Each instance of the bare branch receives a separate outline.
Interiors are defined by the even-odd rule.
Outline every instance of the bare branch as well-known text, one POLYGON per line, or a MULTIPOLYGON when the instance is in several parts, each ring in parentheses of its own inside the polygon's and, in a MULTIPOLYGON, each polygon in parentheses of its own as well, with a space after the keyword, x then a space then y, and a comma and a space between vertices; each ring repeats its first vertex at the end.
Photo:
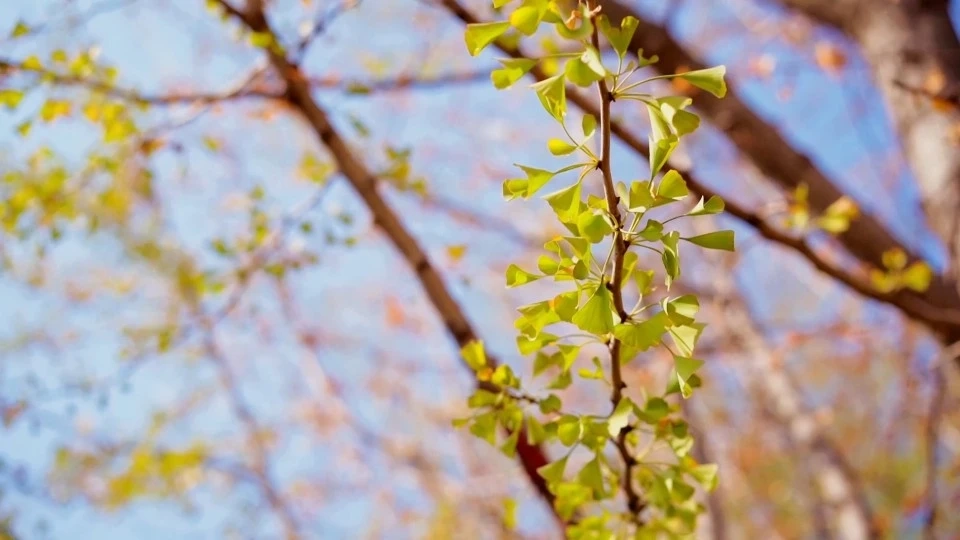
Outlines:
MULTIPOLYGON (((379 227, 393 243, 415 273, 451 336, 461 347, 478 339, 475 331, 425 252, 399 217, 379 192, 377 179, 355 155, 347 143, 333 126, 326 113, 313 98, 309 82, 298 66, 276 51, 267 51, 271 64, 287 86, 287 99, 310 126, 321 143, 329 149, 341 172, 364 202, 379 227)), ((528 443, 524 427, 519 427, 517 455, 530 481, 553 511, 553 496, 537 469, 549 462, 542 447, 528 443)), ((275 35, 263 12, 255 7, 242 12, 223 0, 218 0, 227 12, 240 20, 253 31, 275 35)), ((487 363, 495 364, 497 360, 490 355, 487 363)), ((564 521, 557 515, 558 523, 564 521)))
POLYGON ((255 71, 234 87, 218 92, 150 95, 131 89, 120 88, 106 81, 60 73, 27 65, 22 61, 0 57, 0 76, 12 71, 38 76, 60 85, 84 87, 90 90, 128 101, 160 105, 191 104, 205 104, 250 98, 281 99, 283 95, 255 88, 250 88, 250 83, 259 73, 255 71))

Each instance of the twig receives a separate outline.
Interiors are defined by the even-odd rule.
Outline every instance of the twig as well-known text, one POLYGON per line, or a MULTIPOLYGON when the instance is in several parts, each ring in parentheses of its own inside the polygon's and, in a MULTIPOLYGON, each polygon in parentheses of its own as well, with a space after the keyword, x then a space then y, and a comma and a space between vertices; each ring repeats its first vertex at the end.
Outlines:
MULTIPOLYGON (((781 231, 768 223, 755 212, 724 196, 726 212, 755 229, 765 238, 790 249, 807 259, 821 272, 842 283, 862 296, 893 306, 911 318, 938 332, 960 330, 960 310, 936 306, 917 296, 904 291, 886 294, 876 290, 868 284, 828 261, 815 251, 807 240, 795 237, 781 231)), ((642 155, 649 155, 649 146, 618 122, 611 122, 611 133, 627 146, 642 155)), ((705 197, 717 195, 716 191, 710 188, 691 171, 670 162, 670 167, 682 173, 691 189, 705 197)), ((585 112, 597 116, 601 116, 601 108, 575 88, 568 88, 566 95, 568 101, 572 102, 585 112)), ((438 0, 463 22, 469 24, 484 22, 465 8, 456 0, 438 0)), ((512 58, 530 58, 518 48, 499 40, 494 43, 498 48, 512 58)), ((548 78, 538 65, 529 71, 538 81, 548 78)))
MULTIPOLYGON (((613 230, 613 254, 612 259, 613 269, 611 281, 600 286, 606 286, 612 294, 613 303, 621 322, 625 322, 630 318, 624 306, 622 289, 624 261, 629 245, 623 234, 623 219, 619 207, 619 198, 616 193, 613 179, 611 157, 611 105, 613 97, 603 77, 597 82, 601 107, 599 118, 601 136, 600 160, 597 166, 602 174, 604 195, 609 213, 614 223, 613 230)), ((615 444, 624 465, 622 483, 627 502, 627 508, 633 520, 640 523, 640 515, 646 504, 635 487, 633 480, 633 470, 638 462, 629 450, 626 439, 630 431, 630 426, 623 426, 617 435, 615 444)), ((622 393, 626 385, 623 381, 621 359, 621 341, 614 336, 608 344, 611 362, 611 404, 615 409, 622 399, 622 393)), ((592 45, 595 49, 600 50, 599 31, 599 9, 594 1, 590 6, 594 14, 592 18, 593 32, 591 38, 592 45)))
POLYGON ((219 92, 208 92, 179 94, 175 93, 156 95, 143 94, 135 90, 118 87, 106 81, 81 77, 30 66, 19 60, 0 57, 0 76, 6 71, 13 70, 27 74, 34 74, 48 79, 52 82, 67 86, 79 86, 117 98, 128 101, 158 105, 193 104, 203 104, 252 98, 281 99, 283 95, 254 88, 249 88, 249 84, 260 72, 254 71, 239 84, 219 92))

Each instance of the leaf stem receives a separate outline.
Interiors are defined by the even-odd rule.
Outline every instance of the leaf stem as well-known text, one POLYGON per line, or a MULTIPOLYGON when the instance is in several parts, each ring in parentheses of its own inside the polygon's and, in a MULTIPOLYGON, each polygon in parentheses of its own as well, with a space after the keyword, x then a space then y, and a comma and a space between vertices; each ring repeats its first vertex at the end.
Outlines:
MULTIPOLYGON (((624 262, 629 245, 622 232, 624 225, 619 206, 619 198, 615 190, 611 164, 611 106, 614 96, 610 90, 604 77, 597 82, 601 104, 600 126, 601 134, 601 155, 598 165, 603 177, 604 193, 608 211, 614 222, 613 233, 613 270, 612 281, 606 285, 612 293, 614 306, 622 322, 628 321, 629 315, 624 307, 622 287, 624 262)), ((627 501, 627 508, 633 521, 640 524, 639 514, 646 505, 634 486, 632 476, 636 460, 631 454, 626 441, 629 431, 629 427, 624 427, 616 436, 616 446, 625 466, 621 480, 627 501)), ((611 362, 612 405, 615 409, 622 399, 625 386, 622 375, 621 356, 622 342, 614 336, 609 343, 611 362)), ((596 0, 590 0, 593 28, 591 39, 593 48, 600 51, 599 30, 599 7, 596 0)))

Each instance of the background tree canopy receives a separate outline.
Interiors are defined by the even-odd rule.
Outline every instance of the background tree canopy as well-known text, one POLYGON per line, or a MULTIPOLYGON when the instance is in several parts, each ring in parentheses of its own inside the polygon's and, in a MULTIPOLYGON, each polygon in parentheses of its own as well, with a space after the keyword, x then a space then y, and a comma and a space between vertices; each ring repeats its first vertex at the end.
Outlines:
MULTIPOLYGON (((513 164, 554 170, 564 133, 529 86, 562 71, 571 46, 546 25, 529 38, 516 8, 550 4, 569 13, 578 2, 454 0, 7 0, 0 7, 0 321, 0 538, 241 538, 557 538, 564 529, 538 468, 565 455, 563 444, 520 441, 508 455, 450 422, 468 415, 478 353, 495 358, 540 391, 533 354, 517 346, 516 308, 561 292, 549 282, 507 289, 503 283, 527 280, 510 265, 536 269, 543 244, 567 232, 543 200, 504 203, 505 181, 522 174, 513 164), (503 35, 466 34, 465 25, 506 21, 503 35)), ((617 65, 618 47, 658 61, 637 71, 644 78, 726 65, 726 96, 681 77, 651 81, 656 94, 691 97, 700 123, 668 160, 696 199, 722 195, 726 212, 682 225, 686 237, 731 228, 737 235, 736 253, 683 248, 683 276, 668 293, 699 297, 699 386, 689 400, 670 395, 694 464, 719 464, 718 487, 691 495, 707 509, 697 522, 698 538, 954 538, 960 533, 960 414, 960 287, 960 2, 944 0, 596 0, 613 25, 636 17, 632 37, 599 42, 603 66, 617 65)), ((649 180, 648 135, 657 136, 644 103, 619 100, 610 118, 601 118, 598 92, 567 90, 566 107, 579 136, 581 115, 595 115, 609 133, 616 180, 649 180)), ((609 413, 610 386, 593 376, 595 349, 571 355, 575 383, 558 391, 566 408, 609 413)), ((628 396, 641 404, 661 389, 675 363, 670 351, 655 346, 622 367, 628 396)), ((604 198, 600 180, 584 183, 584 197, 604 198)), ((661 273, 661 254, 640 255, 661 273)))

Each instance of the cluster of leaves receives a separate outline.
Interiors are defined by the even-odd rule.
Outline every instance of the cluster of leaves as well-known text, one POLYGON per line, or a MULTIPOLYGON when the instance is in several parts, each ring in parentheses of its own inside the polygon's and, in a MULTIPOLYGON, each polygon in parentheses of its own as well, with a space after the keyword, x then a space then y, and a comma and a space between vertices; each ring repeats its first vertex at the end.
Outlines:
POLYGON ((153 498, 183 498, 201 479, 205 463, 209 458, 209 451, 203 444, 196 442, 179 449, 161 447, 156 440, 166 420, 166 416, 161 414, 156 417, 146 438, 137 444, 128 457, 120 457, 126 454, 119 449, 102 448, 88 449, 61 447, 57 451, 50 480, 63 496, 71 497, 74 490, 91 483, 98 485, 101 489, 83 490, 93 501, 107 509, 115 509, 138 499, 153 498))
MULTIPOLYGON (((639 21, 628 17, 616 28, 588 1, 566 10, 553 0, 524 0, 505 21, 468 25, 464 39, 471 56, 501 39, 510 44, 548 25, 561 37, 579 45, 579 51, 550 53, 540 58, 506 58, 490 76, 497 89, 509 88, 542 62, 566 61, 563 70, 532 85, 544 109, 562 127, 568 138, 547 140, 548 150, 555 156, 579 155, 577 162, 552 171, 518 164, 523 175, 503 182, 505 199, 530 199, 551 181, 578 170, 574 183, 543 196, 569 234, 548 241, 534 273, 512 263, 505 273, 508 288, 547 278, 571 285, 571 290, 519 308, 517 345, 521 355, 533 355, 533 377, 549 377, 542 395, 530 391, 509 366, 488 367, 482 343, 471 342, 461 352, 481 383, 468 402, 474 414, 456 422, 511 456, 521 435, 531 443, 557 443, 566 449, 564 456, 538 470, 554 495, 557 513, 570 523, 567 532, 571 538, 642 538, 691 534, 703 506, 694 498, 696 484, 711 490, 716 483, 716 465, 697 463, 690 455, 693 440, 670 395, 679 394, 686 399, 701 382, 696 372, 704 362, 694 357, 694 347, 705 326, 696 320, 700 302, 692 295, 651 299, 661 282, 668 292, 681 273, 680 241, 711 249, 734 250, 733 231, 717 231, 686 238, 668 225, 679 218, 722 213, 724 202, 716 196, 679 209, 690 193, 681 173, 665 168, 681 137, 699 128, 699 118, 688 110, 692 100, 683 96, 658 97, 640 91, 643 85, 657 79, 679 78, 721 98, 726 92, 723 67, 632 81, 631 76, 657 59, 631 54, 627 49, 639 21), (610 160, 610 105, 617 102, 638 102, 646 108, 651 124, 648 178, 614 183, 610 160), (662 393, 638 389, 639 398, 627 397, 620 368, 654 347, 663 347, 674 359, 673 371, 662 393), (604 385, 611 394, 612 412, 585 415, 565 408, 560 392, 572 384, 576 378, 604 385), (576 135, 568 127, 567 94, 569 87, 599 87, 603 110, 600 118, 585 113, 576 135), (590 367, 573 370, 586 348, 600 343, 610 351, 609 364, 594 356, 590 367), (612 70, 597 48, 602 33, 617 54, 617 68, 612 70), (603 176, 604 197, 586 194, 588 178, 603 176), (639 249, 658 254, 662 269, 644 268, 639 249), (632 309, 623 308, 625 295, 636 298, 632 309), (589 144, 597 137, 600 141, 598 153, 589 144), (662 210, 673 210, 672 217, 661 219, 662 210), (505 440, 498 440, 498 427, 507 433, 505 440)), ((494 0, 495 9, 507 6, 510 0, 494 0)))
POLYGON ((840 234, 848 230, 852 220, 859 216, 859 209, 854 201, 846 196, 840 198, 827 207, 821 215, 813 217, 809 203, 809 185, 802 183, 795 189, 789 205, 785 222, 787 226, 803 232, 812 226, 831 234, 840 234))

